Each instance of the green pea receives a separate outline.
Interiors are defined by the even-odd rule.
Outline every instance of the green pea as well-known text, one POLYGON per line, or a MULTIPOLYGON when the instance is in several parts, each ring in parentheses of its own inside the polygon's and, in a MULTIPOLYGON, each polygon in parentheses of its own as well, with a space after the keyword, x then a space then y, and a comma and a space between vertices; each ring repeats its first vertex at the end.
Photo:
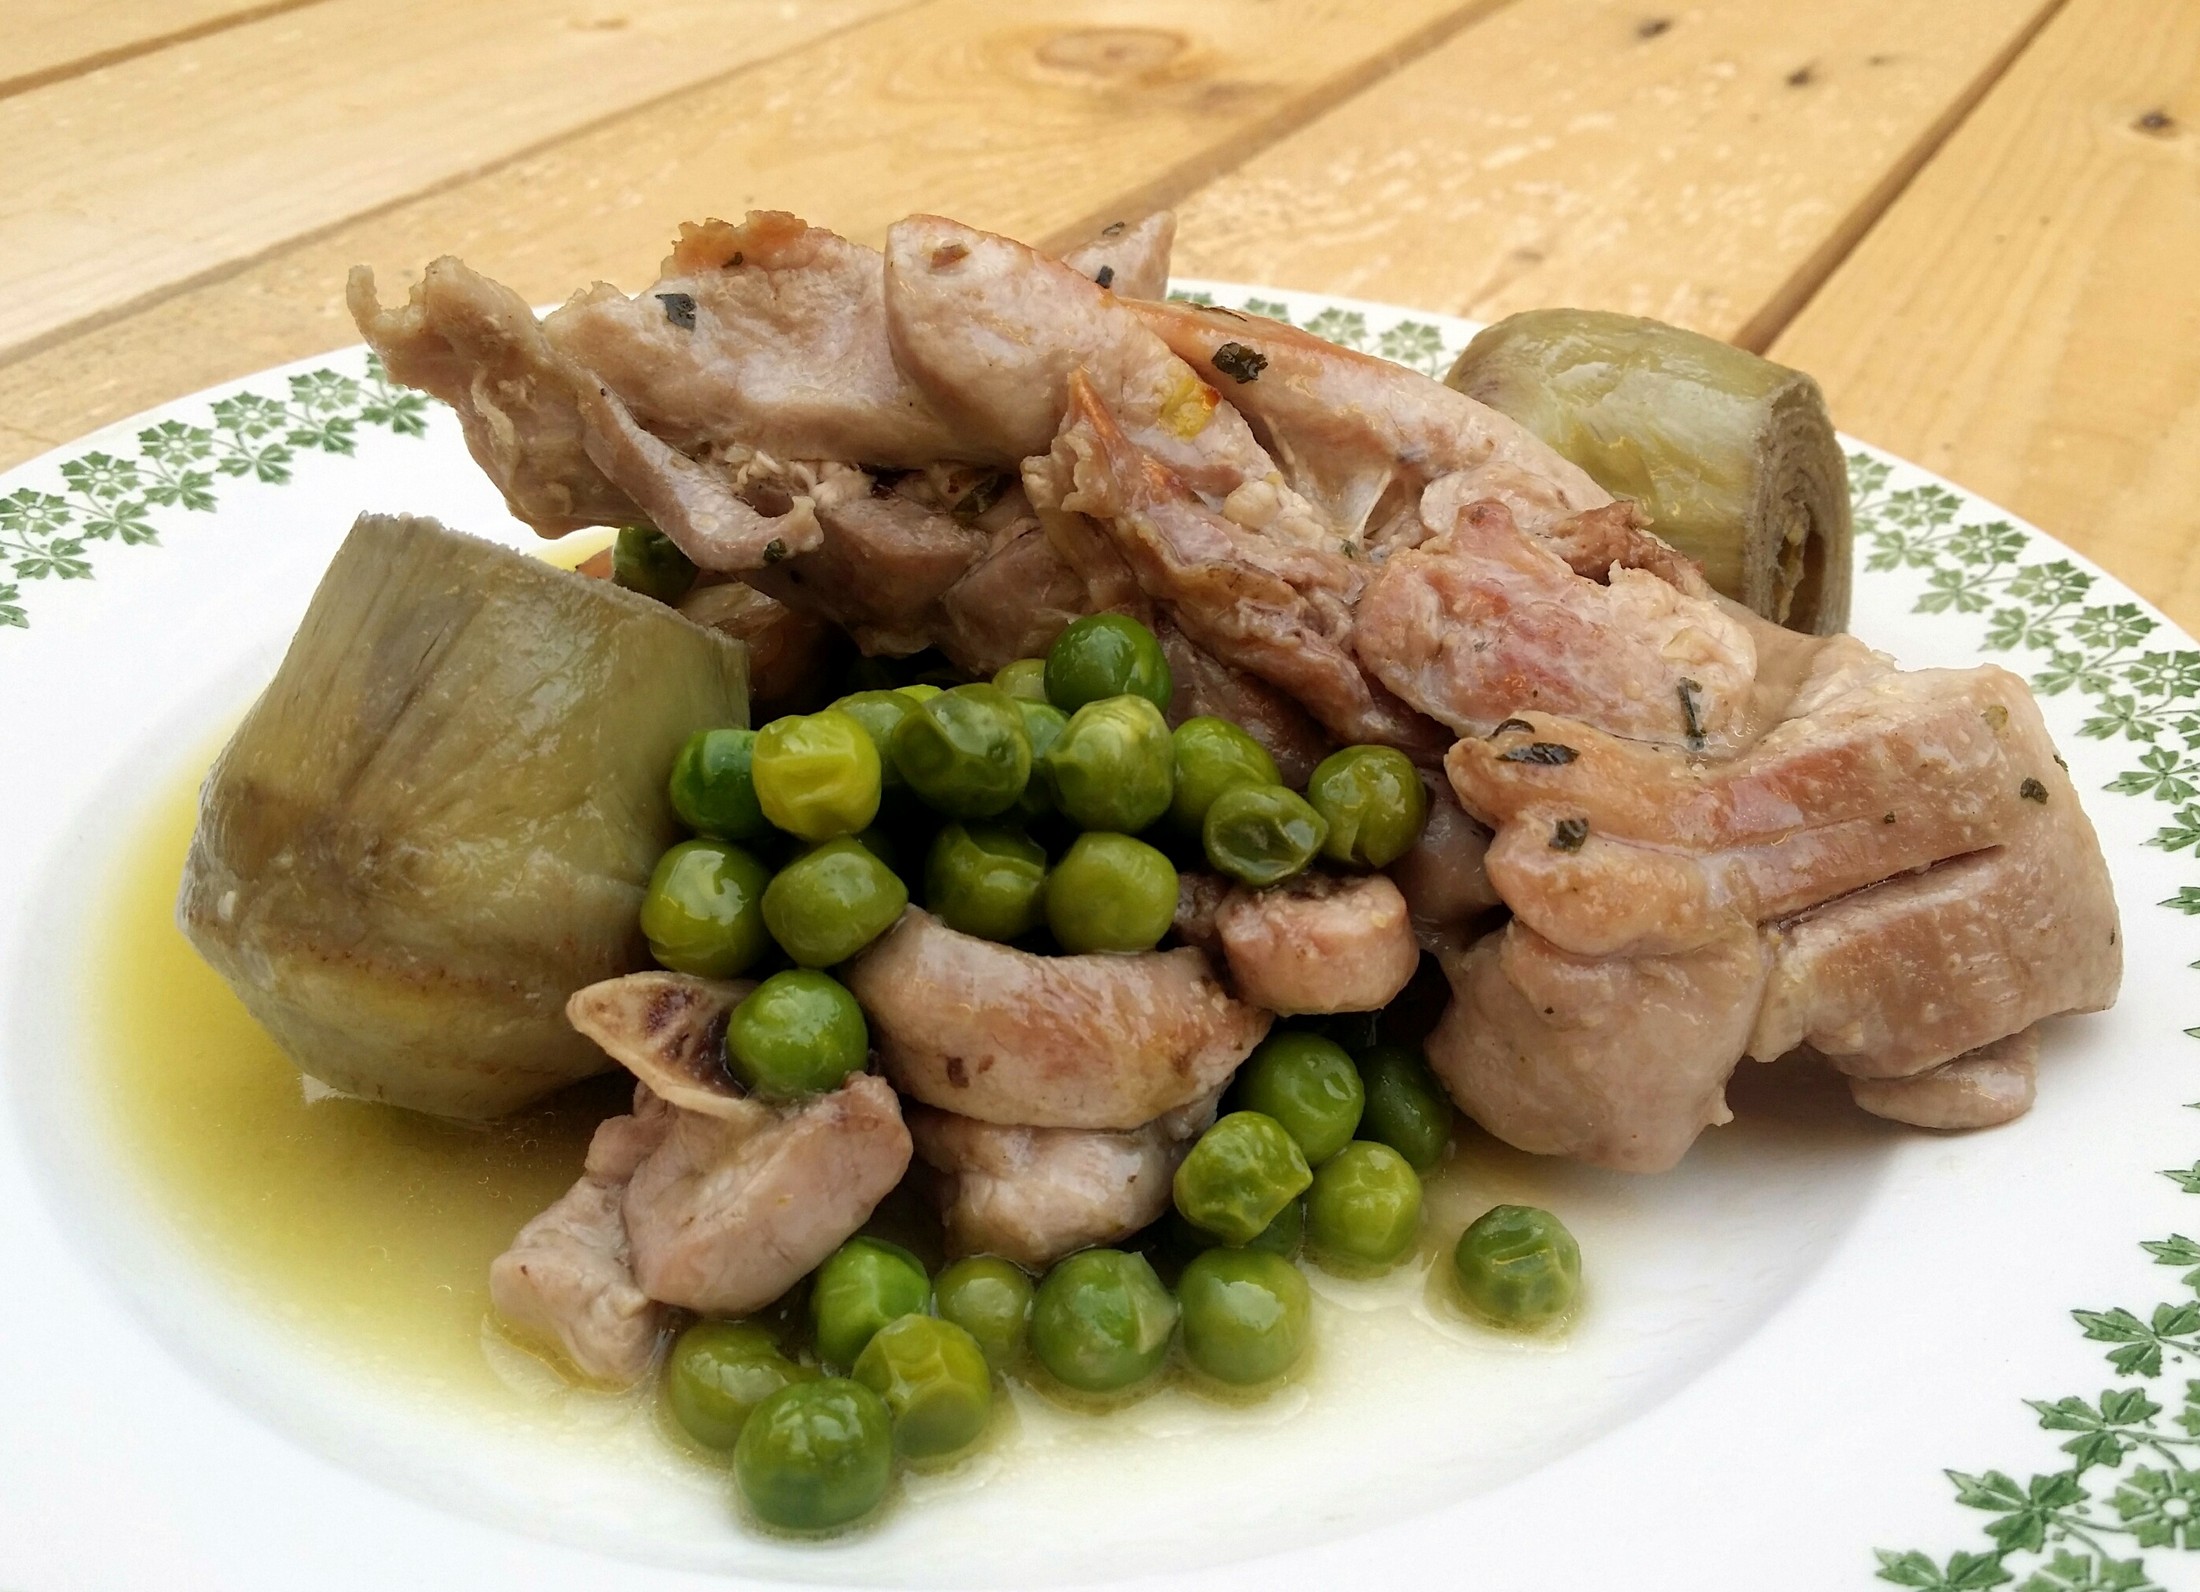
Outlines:
POLYGON ((1343 1048, 1317 1034, 1301 1031, 1275 1032, 1255 1049, 1238 1075, 1234 1104, 1276 1119, 1300 1146, 1310 1166, 1317 1167, 1349 1143, 1361 1119, 1366 1099, 1360 1074, 1343 1048))
POLYGON ((612 551, 612 579, 615 584, 667 604, 676 603, 692 589, 698 576, 698 568, 669 537, 649 524, 620 527, 612 551))
POLYGON ((1044 701, 1035 702, 1017 697, 1017 704, 1031 748, 1033 761, 1031 776, 1009 815, 1027 823, 1034 823, 1055 813, 1056 807, 1046 773, 1045 756, 1061 738, 1069 722, 1068 716, 1044 701))
POLYGON ((1357 745, 1334 752, 1317 766, 1307 786, 1307 800, 1329 826, 1322 853, 1339 864, 1382 869, 1414 846, 1427 817, 1429 803, 1428 792, 1405 754, 1385 745, 1357 745))
POLYGON ((667 1403, 678 1424, 697 1442, 714 1449, 732 1449, 755 1407, 782 1387, 815 1377, 816 1373, 785 1358, 773 1333, 753 1322, 702 1319, 693 1323, 678 1336, 668 1358, 664 1386, 667 1403))
POLYGON ((1169 811, 1172 822, 1185 834, 1199 835, 1207 813, 1221 792, 1238 785, 1279 785, 1281 777, 1271 756, 1260 743, 1238 726, 1218 717, 1202 716, 1186 719, 1172 734, 1174 790, 1169 811))
POLYGON ((991 1367, 1003 1373, 1015 1367, 1025 1355, 1034 1288, 1025 1271, 1000 1257, 970 1256, 952 1263, 940 1273, 935 1286, 937 1314, 967 1331, 978 1344, 991 1367))
POLYGON ((1419 1177, 1397 1151, 1383 1144, 1355 1140, 1315 1170, 1308 1196, 1307 1238, 1316 1257, 1348 1270, 1382 1269, 1394 1263, 1412 1247, 1418 1227, 1422 1193, 1419 1177))
POLYGON ((973 1335, 950 1321, 912 1314, 890 1321, 876 1332, 855 1362, 853 1377, 882 1397, 892 1420, 894 1446, 899 1453, 916 1460, 943 1458, 966 1447, 983 1433, 992 1411, 992 1380, 987 1361, 973 1335))
POLYGON ((1044 898, 1046 921, 1056 940, 1069 952, 1138 952, 1152 949, 1173 924, 1178 894, 1178 875, 1168 858, 1156 848, 1125 835, 1097 831, 1078 836, 1047 877, 1044 898))
POLYGON ((1100 1394, 1124 1391, 1151 1376, 1164 1360, 1177 1317, 1177 1306, 1143 1256, 1112 1249, 1089 1249, 1062 1260, 1050 1270, 1036 1291, 1031 1328, 1032 1349, 1041 1364, 1060 1382, 1080 1392, 1100 1394))
POLYGON ((1362 1052, 1357 1062, 1367 1101, 1359 1130, 1362 1137, 1394 1148, 1419 1173, 1429 1173, 1441 1160, 1453 1126, 1453 1106, 1419 1052, 1407 1046, 1383 1044, 1362 1052))
POLYGON ((699 730, 688 738, 675 760, 667 786, 672 805, 685 826, 701 836, 736 841, 753 841, 766 835, 770 828, 755 794, 751 765, 755 731, 737 728, 699 730))
POLYGON ((992 683, 1012 698, 1040 703, 1048 702, 1044 679, 1046 663, 1044 659, 1028 658, 1011 662, 995 673, 992 683))
POLYGON ((998 816, 1013 806, 1029 779, 1032 763, 1030 746, 1016 702, 991 684, 959 686, 921 701, 894 732, 892 757, 913 791, 925 804, 950 817, 979 818, 998 816))
POLYGON ((868 1031, 860 1006, 845 988, 825 974, 812 971, 784 971, 767 978, 738 1005, 728 1020, 726 1042, 731 1069, 755 1094, 765 1099, 785 1100, 834 1090, 866 1064, 868 1031))
POLYGON ((768 1396, 750 1417, 735 1448, 735 1481, 744 1502, 763 1524, 785 1531, 811 1533, 828 1531, 863 1518, 881 1503, 891 1480, 893 1460, 890 1415, 882 1399, 870 1389, 846 1378, 798 1382, 768 1396))
POLYGON ((944 694, 945 688, 938 684, 927 682, 912 682, 895 688, 897 692, 915 703, 923 703, 944 694))
MULTIPOLYGON (((1304 1228, 1304 1201, 1303 1197, 1290 1201, 1256 1236, 1243 1244, 1230 1246, 1262 1251, 1291 1259, 1297 1256, 1302 1245, 1304 1228)), ((1163 1218, 1165 1240, 1178 1254, 1188 1255, 1229 1242, 1220 1235, 1192 1223, 1173 1205, 1163 1218)))
POLYGON ((894 923, 908 903, 907 887, 876 855, 854 838, 829 841, 802 855, 774 876, 762 895, 762 916, 773 938, 801 967, 827 967, 853 956, 894 923))
POLYGON ((1168 810, 1173 787, 1171 735, 1161 711, 1143 697, 1124 695, 1096 701, 1076 710, 1044 761, 1046 779, 1057 809, 1082 829, 1134 833, 1149 826, 1168 810))
POLYGON ((1068 714, 1088 704, 1121 694, 1137 694, 1165 712, 1173 695, 1173 677, 1155 635, 1141 623, 1120 614, 1102 613, 1079 619, 1066 629, 1049 650, 1043 675, 1047 699, 1068 714))
POLYGON ((860 1235, 850 1239, 822 1263, 813 1276, 809 1303, 818 1353, 829 1365, 851 1367, 878 1329, 901 1316, 925 1313, 931 1301, 930 1281, 922 1263, 911 1251, 882 1239, 860 1235))
POLYGON ((951 823, 942 828, 930 849, 925 872, 926 903, 929 909, 950 927, 962 933, 1005 943, 1035 930, 1044 919, 1045 849, 1015 830, 996 825, 951 823))
POLYGON ((1226 789, 1211 803, 1202 826, 1203 848, 1211 866, 1254 888, 1275 884, 1302 872, 1320 850, 1327 834, 1326 821, 1297 794, 1281 786, 1238 785, 1226 789))
POLYGON ((831 708, 856 720, 868 732, 881 761, 882 789, 888 791, 904 788, 906 782, 891 757, 892 734, 917 704, 901 690, 881 688, 857 692, 844 696, 831 704, 831 708))
POLYGON ((873 822, 881 800, 883 771, 877 749, 864 725, 847 714, 828 709, 818 713, 780 718, 759 730, 753 752, 752 769, 756 793, 765 816, 779 829, 812 842, 823 841, 858 832, 873 822))
POLYGON ((899 872, 898 866, 899 848, 891 835, 880 824, 873 824, 850 838, 869 852, 890 871, 899 872))
POLYGON ((697 839, 676 845, 666 852, 653 871, 640 911, 640 925, 655 959, 666 968, 703 977, 727 978, 746 970, 767 947, 766 920, 761 904, 772 878, 765 866, 746 850, 721 840, 697 839))
POLYGON ((1195 1367, 1220 1381, 1241 1386, 1259 1385, 1288 1373, 1302 1357, 1309 1337, 1310 1291, 1304 1275, 1289 1260, 1257 1249, 1217 1249, 1205 1250, 1188 1264, 1177 1286, 1185 1353, 1195 1367))
POLYGON ((1464 1299, 1476 1312, 1500 1327, 1531 1330, 1552 1323, 1572 1309, 1580 1293, 1581 1259, 1578 1243, 1553 1214, 1535 1207, 1500 1205, 1491 1209, 1464 1230, 1454 1250, 1453 1265, 1464 1299))
POLYGON ((1175 1205, 1188 1221, 1235 1246, 1255 1241, 1312 1182, 1312 1173, 1298 1144, 1277 1120, 1254 1111, 1238 1111, 1225 1115, 1206 1130, 1177 1169, 1172 1186, 1175 1205))

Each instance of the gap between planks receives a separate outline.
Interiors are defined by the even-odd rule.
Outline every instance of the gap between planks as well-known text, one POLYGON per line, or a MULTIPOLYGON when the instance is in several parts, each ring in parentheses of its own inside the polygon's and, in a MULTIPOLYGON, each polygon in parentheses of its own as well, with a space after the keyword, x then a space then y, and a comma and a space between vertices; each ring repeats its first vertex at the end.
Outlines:
POLYGON ((199 22, 133 39, 0 80, 0 100, 67 80, 165 49, 322 3, 327 0, 268 0, 264 3, 205 18, 199 22))

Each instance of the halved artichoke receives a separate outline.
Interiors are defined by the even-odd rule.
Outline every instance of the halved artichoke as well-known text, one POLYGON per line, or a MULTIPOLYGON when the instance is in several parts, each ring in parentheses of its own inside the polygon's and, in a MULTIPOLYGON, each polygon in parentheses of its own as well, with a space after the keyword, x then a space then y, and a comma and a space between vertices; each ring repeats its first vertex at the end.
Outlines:
POLYGON ((422 519, 361 516, 331 564, 278 672, 208 776, 177 909, 181 928, 304 1072, 346 1092, 446 1116, 480 1118, 505 1112, 608 1065, 600 1050, 564 1021, 571 992, 647 964, 636 916, 652 865, 678 832, 665 790, 671 761, 692 730, 747 722, 744 650, 655 602, 422 519))

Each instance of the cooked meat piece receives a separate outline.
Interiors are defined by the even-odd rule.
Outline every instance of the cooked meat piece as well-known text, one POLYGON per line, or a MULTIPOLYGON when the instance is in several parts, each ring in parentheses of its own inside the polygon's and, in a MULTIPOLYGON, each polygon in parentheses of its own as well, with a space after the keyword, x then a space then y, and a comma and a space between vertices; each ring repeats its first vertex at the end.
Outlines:
POLYGON ((1352 351, 1285 324, 1222 309, 1171 302, 1141 302, 1131 306, 1149 328, 1260 429, 1292 488, 1323 511, 1337 536, 1356 545, 1395 518, 1407 519, 1423 488, 1440 477, 1464 472, 1474 497, 1498 499, 1531 531, 1612 501, 1610 495, 1517 422, 1425 376, 1388 361, 1352 351))
POLYGON ((578 295, 542 323, 549 343, 604 382, 646 430, 687 455, 726 445, 762 451, 780 460, 835 460, 909 468, 966 456, 960 440, 896 366, 886 338, 884 263, 879 253, 781 212, 752 212, 740 226, 716 220, 684 227, 659 281, 631 299, 605 283, 578 295))
POLYGON ((1506 719, 1530 712, 1562 714, 1631 739, 1714 753, 1738 749, 1746 733, 1757 657, 1747 630, 1725 610, 1643 570, 1614 567, 1606 585, 1575 572, 1552 548, 1521 531, 1503 504, 1486 500, 1465 505, 1454 521, 1430 523, 1437 534, 1419 547, 1394 553, 1375 573, 1357 607, 1350 642, 1361 664, 1396 695, 1464 735, 1485 735, 1506 719))
POLYGON ((645 1088, 638 1090, 637 1114, 611 1118, 599 1127, 590 1146, 583 1176, 569 1192, 522 1227, 509 1249, 491 1263, 489 1279, 492 1309, 516 1333, 558 1349, 586 1378, 615 1386, 629 1386, 649 1371, 667 1315, 635 1282, 620 1204, 633 1169, 663 1138, 672 1116, 645 1088))
POLYGON ((1218 716, 1242 727, 1271 754, 1284 784, 1301 789, 1319 763, 1336 745, 1298 702, 1258 677, 1222 662, 1192 642, 1178 627, 1158 615, 1151 620, 1173 675, 1174 692, 1167 716, 1173 726, 1200 715, 1218 716))
MULTIPOLYGON (((1168 1209, 1173 1173, 1206 1121, 1170 1124, 1164 1118, 1127 1132, 1009 1126, 981 1121, 920 1105, 910 1108, 910 1126, 919 1157, 940 1174, 936 1184, 950 1254, 994 1254, 1036 1270, 1077 1249, 1115 1243, 1149 1225, 1168 1209)), ((1214 1098, 1205 1101, 1205 1119, 1213 1119, 1214 1098)))
POLYGON ((1165 210, 1152 213, 1137 222, 1115 221, 1104 227, 1094 238, 1062 255, 1063 264, 1124 298, 1161 299, 1167 292, 1169 262, 1176 228, 1173 212, 1165 210))
POLYGON ((844 981, 863 1005, 884 1067, 899 1089, 928 1104, 990 1122, 1051 1127, 1136 1128, 1219 1087, 1266 1033, 1271 1015, 1229 997, 1201 953, 1190 948, 1130 955, 1039 956, 958 933, 920 909, 914 909, 843 970, 844 981))
POLYGON ((1346 643, 1361 579, 1360 567, 1336 552, 1294 547, 1241 527, 1211 509, 1166 462, 1136 446, 1082 370, 1069 377, 1070 413, 1054 446, 1054 458, 1076 486, 1062 504, 1110 528, 1142 587, 1197 646, 1222 661, 1286 691, 1342 741, 1389 743, 1426 760, 1448 739, 1363 674, 1346 643))
POLYGON ((895 1092, 881 1077, 858 1073, 837 1090, 778 1109, 753 1108, 739 1117, 680 1111, 663 1144, 638 1166, 621 1202, 636 1278, 648 1296, 705 1314, 734 1316, 755 1311, 785 1292, 856 1232, 906 1172, 912 1147, 895 1092))
MULTIPOLYGON (((1911 869, 2006 842, 2030 826, 2062 823, 2075 798, 2048 799, 2062 781, 2051 742, 2024 682, 1998 668, 1884 674, 1777 728, 1741 757, 1709 764, 1530 711, 1489 739, 1460 741, 1445 764, 1466 811, 1498 828, 1485 865, 1505 902, 1541 933, 1581 954, 1678 952, 1752 924, 1787 916, 1911 869)), ((2088 831, 2081 844, 2098 856, 2088 831)))
POLYGON ((755 986, 753 981, 716 980, 654 970, 607 980, 576 991, 566 1002, 567 1019, 669 1105, 684 1110, 760 1121, 767 1108, 742 1096, 725 1068, 724 1038, 729 1015, 755 986))
POLYGON ((1530 1152, 1573 1156, 1596 1166, 1629 1171, 1663 1171, 1677 1164, 1703 1127, 1730 1121, 1723 1086, 1744 1052, 1766 979, 1769 956, 1755 931, 1745 930, 1680 956, 1625 958, 1584 957, 1565 951, 1517 920, 1467 949, 1441 958, 1455 996, 1425 1047, 1432 1067, 1460 1107, 1501 1140, 1530 1152))
POLYGON ((1849 1088, 1858 1105, 1872 1114, 1914 1126, 1946 1130, 1973 1129, 2000 1125, 2026 1114, 2035 1099, 2039 1042, 2036 1029, 2028 1028, 1922 1072, 1899 1078, 1849 1078, 1849 1088))
POLYGON ((1432 948, 1460 928, 1502 904, 1484 866, 1491 832, 1461 811, 1448 783, 1430 779, 1428 818, 1415 844, 1389 867, 1389 874, 1405 898, 1416 934, 1432 948))
POLYGON ((586 526, 635 520, 640 510, 587 456, 580 397, 594 388, 589 374, 553 348, 520 296, 447 256, 432 262, 402 309, 384 309, 378 301, 373 275, 364 265, 352 269, 347 286, 347 304, 363 336, 394 380, 430 393, 455 409, 472 456, 503 494, 512 513, 548 537, 586 526))
POLYGON ((811 701, 831 650, 832 632, 821 620, 795 610, 740 581, 731 580, 699 585, 677 604, 680 612, 692 621, 740 639, 748 648, 748 677, 751 700, 760 710, 754 716, 757 723, 774 716, 772 709, 790 711, 811 701))
POLYGON ((935 639, 941 650, 960 667, 987 677, 1018 658, 1042 657, 1063 629, 1091 609, 1083 580, 1064 562, 1039 525, 1024 520, 1011 528, 944 594, 941 604, 945 624, 935 639))
POLYGON ((1419 964, 1419 951, 1403 894, 1389 878, 1379 873, 1350 878, 1310 872, 1263 891, 1234 888, 1215 914, 1215 928, 1240 998, 1282 1015, 1379 1011, 1405 987, 1419 964))
POLYGON ((1231 880, 1219 875, 1195 871, 1181 871, 1179 875, 1179 898, 1172 926, 1181 943, 1196 948, 1219 961, 1221 954, 1221 944, 1216 919, 1221 907, 1236 887, 1231 880))

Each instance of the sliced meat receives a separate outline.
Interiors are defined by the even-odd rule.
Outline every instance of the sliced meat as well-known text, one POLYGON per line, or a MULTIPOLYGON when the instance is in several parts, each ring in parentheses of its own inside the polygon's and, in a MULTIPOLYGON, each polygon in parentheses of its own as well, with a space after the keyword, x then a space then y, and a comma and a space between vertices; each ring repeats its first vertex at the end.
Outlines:
POLYGON ((1732 752, 1745 742, 1756 667, 1755 649, 1746 628, 1715 602, 1686 594, 1647 570, 1613 567, 1607 585, 1575 572, 1556 551, 1521 531, 1503 504, 1486 499, 1464 506, 1455 519, 1430 524, 1437 534, 1417 548, 1397 552, 1377 571, 1357 606, 1350 642, 1359 662, 1396 696, 1463 735, 1485 735, 1508 718, 1532 712, 1566 715, 1618 736, 1702 752, 1732 752))
POLYGON ((1584 957, 1567 952, 1517 921, 1442 960, 1454 997, 1425 1047, 1432 1068, 1461 1108, 1503 1141, 1530 1152, 1565 1155, 1614 1170, 1654 1172, 1675 1166, 1703 1128, 1731 1120, 1723 1095, 1726 1081, 1745 1052, 1771 960, 1757 934, 1747 930, 1679 956, 1624 958, 1584 957))
POLYGON ((747 648, 749 690, 759 723, 777 715, 771 710, 792 711, 813 699, 832 649, 832 631, 818 618, 801 613, 741 581, 731 580, 699 585, 676 605, 686 618, 741 640, 747 648))
POLYGON ((1230 879, 1215 874, 1188 870, 1179 872, 1179 899, 1172 926, 1180 941, 1219 960, 1222 952, 1216 919, 1222 906, 1236 887, 1230 879))
POLYGON ((945 593, 941 601, 944 624, 934 641, 957 666, 988 677, 1006 664, 1021 658, 1042 657, 1067 625, 1092 610, 1083 580, 1067 565, 1036 523, 1020 522, 996 538, 987 552, 945 593))
POLYGON ((1491 831, 1462 812, 1448 783, 1430 779, 1428 819, 1414 845, 1387 869, 1406 901, 1416 935, 1433 949, 1476 919, 1503 905, 1484 867, 1491 831))
POLYGON ((1175 689, 1167 714, 1171 726, 1201 715, 1220 717, 1245 729, 1273 758, 1284 783, 1296 789, 1303 787, 1320 761, 1335 749, 1335 743, 1297 701, 1260 678, 1220 661, 1193 643, 1176 625, 1156 616, 1152 622, 1171 670, 1175 689))
POLYGON ((2036 1030, 2028 1028, 1922 1072, 1899 1078, 1849 1078, 1849 1088, 1858 1105, 1872 1114, 1914 1126, 1945 1130, 1967 1130, 2001 1125, 2027 1113, 2035 1098, 2039 1042, 2036 1030))
POLYGON ((1164 1119, 1122 1132, 1000 1125, 920 1106, 911 1108, 910 1125, 919 1157, 940 1174, 936 1185, 951 1254, 994 1254, 1035 1270, 1081 1248, 1115 1243, 1149 1225, 1169 1207, 1174 1170, 1215 1110, 1212 1096, 1205 1103, 1205 1120, 1171 1123, 1164 1119))
POLYGON ((1169 262, 1176 229, 1174 213, 1163 209, 1134 222, 1112 221, 1090 240, 1062 255, 1062 264, 1124 298, 1162 299, 1167 291, 1169 262))
POLYGON ((1392 881, 1381 873, 1355 877, 1308 873, 1263 891, 1235 887, 1214 914, 1215 930, 1240 998, 1283 1016, 1380 1010, 1407 985, 1418 965, 1419 951, 1404 896, 1392 881))
POLYGON ((921 909, 914 909, 843 970, 844 980, 863 1005, 885 1070, 902 1091, 930 1105, 986 1121, 1015 1125, 1134 1129, 1217 1089, 1266 1033, 1271 1015, 1229 997, 1201 952, 1189 948, 1132 955, 1039 956, 955 932, 921 909))

